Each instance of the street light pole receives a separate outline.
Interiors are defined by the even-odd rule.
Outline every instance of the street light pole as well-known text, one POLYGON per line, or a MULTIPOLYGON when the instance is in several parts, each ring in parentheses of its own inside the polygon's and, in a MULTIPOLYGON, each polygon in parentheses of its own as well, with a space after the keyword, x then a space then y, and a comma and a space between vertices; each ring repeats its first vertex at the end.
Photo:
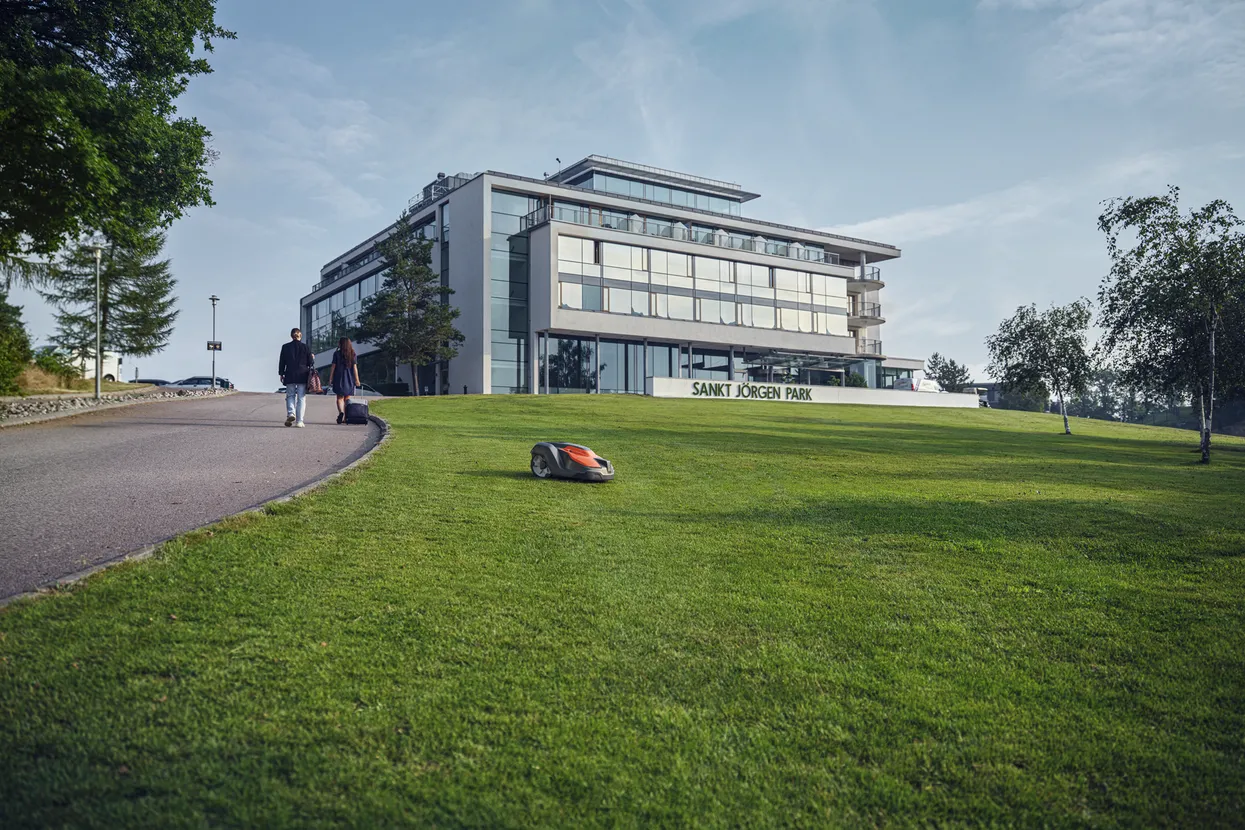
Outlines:
POLYGON ((102 354, 101 349, 101 303, 100 274, 102 247, 97 243, 92 245, 95 256, 95 366, 94 389, 94 399, 98 401, 101 397, 102 354))
MULTIPOLYGON (((212 306, 212 341, 215 342, 216 338, 216 305, 220 298, 213 294, 210 298, 212 306)), ((212 355, 212 391, 215 396, 217 387, 215 361, 216 351, 213 348, 212 355)))

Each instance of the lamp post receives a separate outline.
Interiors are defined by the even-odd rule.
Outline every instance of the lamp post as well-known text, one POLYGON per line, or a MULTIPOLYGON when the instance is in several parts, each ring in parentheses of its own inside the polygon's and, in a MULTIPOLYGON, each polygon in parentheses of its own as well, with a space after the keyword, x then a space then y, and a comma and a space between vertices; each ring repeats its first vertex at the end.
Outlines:
MULTIPOLYGON (((215 342, 216 338, 216 305, 220 298, 213 294, 209 298, 212 305, 212 341, 215 342)), ((217 386, 216 377, 215 360, 216 352, 213 348, 212 355, 212 391, 215 396, 217 386)))
POLYGON ((102 251, 102 245, 98 242, 92 242, 89 246, 93 249, 95 256, 95 351, 94 384, 94 399, 98 401, 101 397, 102 353, 101 348, 101 301, 100 274, 102 251))

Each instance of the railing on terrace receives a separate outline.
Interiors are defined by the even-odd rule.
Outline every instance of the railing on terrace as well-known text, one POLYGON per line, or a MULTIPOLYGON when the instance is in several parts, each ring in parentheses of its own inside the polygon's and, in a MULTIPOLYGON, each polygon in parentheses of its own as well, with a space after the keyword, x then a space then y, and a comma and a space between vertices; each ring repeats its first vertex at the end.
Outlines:
POLYGON ((882 355, 882 342, 879 340, 859 339, 857 343, 856 353, 864 355, 882 355))
POLYGON ((623 168, 629 168, 638 172, 646 172, 663 176, 669 178, 708 185, 723 189, 742 190, 740 184, 680 172, 652 166, 624 161, 606 156, 594 155, 587 156, 587 160, 602 162, 623 168))
POLYGON ((882 318, 880 303, 858 303, 851 311, 851 316, 866 318, 882 318))
POLYGON ((761 242, 757 238, 682 227, 670 221, 622 217, 596 209, 586 209, 544 204, 521 219, 521 230, 529 230, 551 220, 663 238, 784 257, 804 261, 839 265, 837 254, 820 249, 799 247, 787 243, 761 242))
POLYGON ((866 266, 860 268, 856 279, 868 281, 882 281, 881 270, 876 266, 866 266))

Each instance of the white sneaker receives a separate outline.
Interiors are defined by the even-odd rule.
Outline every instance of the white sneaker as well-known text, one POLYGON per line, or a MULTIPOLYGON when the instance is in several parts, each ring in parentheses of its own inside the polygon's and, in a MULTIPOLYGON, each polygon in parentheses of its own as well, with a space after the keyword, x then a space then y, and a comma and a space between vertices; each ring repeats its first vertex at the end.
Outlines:
POLYGON ((300 421, 295 424, 295 427, 300 428, 302 428, 306 425, 302 422, 300 421))

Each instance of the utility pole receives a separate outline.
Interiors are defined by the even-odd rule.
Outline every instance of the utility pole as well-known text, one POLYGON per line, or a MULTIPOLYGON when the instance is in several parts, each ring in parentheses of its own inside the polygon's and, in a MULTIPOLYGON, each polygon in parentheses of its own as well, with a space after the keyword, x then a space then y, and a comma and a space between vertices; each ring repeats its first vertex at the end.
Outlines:
MULTIPOLYGON (((216 342, 216 305, 220 298, 213 294, 209 298, 212 305, 212 341, 216 342)), ((212 391, 215 396, 217 387, 215 362, 216 356, 216 350, 212 349, 212 391)))
POLYGON ((102 251, 102 246, 95 242, 92 246, 95 256, 95 354, 94 399, 98 401, 101 397, 102 355, 101 348, 101 301, 100 274, 102 251))

